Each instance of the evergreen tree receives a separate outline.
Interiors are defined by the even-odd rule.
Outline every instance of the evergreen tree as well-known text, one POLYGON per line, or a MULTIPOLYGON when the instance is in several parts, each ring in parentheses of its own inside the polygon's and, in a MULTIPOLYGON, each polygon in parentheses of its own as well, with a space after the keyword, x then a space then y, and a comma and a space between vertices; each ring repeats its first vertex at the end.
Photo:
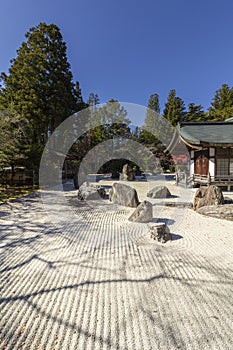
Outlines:
POLYGON ((149 108, 157 113, 160 113, 159 95, 155 93, 150 96, 148 104, 148 108, 149 108))
POLYGON ((88 99, 87 104, 89 107, 98 106, 96 105, 100 104, 100 100, 98 94, 96 94, 92 92, 92 93, 89 94, 89 98, 88 99))
POLYGON ((149 130, 155 130, 157 126, 158 122, 158 118, 160 111, 159 98, 158 94, 154 93, 156 94, 152 94, 149 99, 148 106, 145 119, 145 127, 149 130))
POLYGON ((211 102, 211 107, 209 108, 209 112, 208 119, 211 121, 220 121, 233 117, 233 88, 230 88, 227 84, 223 84, 221 88, 216 91, 215 96, 212 103, 211 102))
POLYGON ((19 117, 16 115, 11 115, 5 111, 0 111, 0 171, 3 167, 8 166, 14 167, 20 159, 21 155, 21 143, 23 139, 23 134, 22 125, 19 125, 20 121, 19 117))
POLYGON ((164 107, 163 115, 171 125, 175 126, 180 122, 184 120, 186 116, 185 107, 184 101, 179 97, 176 96, 176 90, 172 89, 169 93, 167 101, 165 104, 165 109, 164 107))
MULTIPOLYGON (((111 99, 102 107, 98 111, 98 117, 101 122, 104 123, 104 127, 105 139, 111 139, 112 154, 116 154, 124 143, 125 146, 125 141, 130 137, 131 133, 130 126, 129 128, 130 121, 127 117, 127 111, 117 100, 111 99)), ((113 159, 108 162, 108 168, 114 178, 118 172, 122 170, 122 159, 113 159)), ((129 154, 135 151, 128 148, 127 150, 129 154)), ((104 155, 99 154, 98 156, 102 159, 104 155)), ((100 172, 105 168, 101 167, 100 172)))
POLYGON ((13 101, 15 110, 22 118, 26 118, 29 121, 31 128, 32 143, 37 144, 44 145, 47 139, 49 130, 51 132, 64 120, 73 113, 83 107, 83 103, 80 90, 78 84, 74 85, 72 81, 72 75, 66 53, 66 46, 59 29, 56 25, 52 24, 48 25, 44 23, 40 23, 39 25, 30 29, 25 35, 26 40, 17 51, 17 57, 11 61, 12 64, 7 75, 3 73, 1 76, 3 83, 0 96, 0 103, 3 109, 7 109, 9 104, 13 101))
POLYGON ((186 116, 185 121, 190 122, 197 122, 206 121, 207 119, 207 115, 203 110, 203 109, 202 105, 195 105, 194 103, 190 103, 188 106, 188 110, 186 116))
POLYGON ((88 104, 83 101, 82 93, 81 90, 80 85, 78 81, 76 81, 74 88, 74 92, 76 99, 77 104, 76 111, 79 111, 83 109, 88 107, 88 104))
POLYGON ((149 169, 146 169, 152 172, 156 173, 161 171, 161 166, 165 170, 169 169, 172 165, 170 159, 170 154, 164 153, 165 147, 163 143, 164 135, 167 133, 168 123, 164 123, 164 119, 160 115, 159 96, 156 94, 152 94, 149 99, 147 112, 146 113, 145 122, 139 134, 138 141, 148 148, 155 156, 159 161, 157 164, 154 164, 154 161, 148 163, 149 169))
POLYGON ((1 77, 0 100, 0 110, 9 111, 9 106, 11 106, 11 116, 12 111, 20 117, 26 131, 22 143, 21 151, 25 157, 25 164, 35 175, 34 180, 36 180, 39 168, 40 159, 45 144, 49 136, 59 124, 72 114, 84 107, 79 83, 74 84, 70 66, 67 59, 66 46, 59 29, 56 25, 52 24, 48 25, 44 23, 40 24, 30 29, 25 35, 25 40, 17 51, 17 57, 11 61, 11 66, 8 74, 2 73, 1 77))
MULTIPOLYGON (((112 99, 102 106, 98 106, 99 102, 98 95, 93 93, 89 95, 88 103, 89 107, 87 111, 86 126, 87 132, 80 137, 74 145, 73 150, 76 154, 76 159, 78 159, 77 169, 75 177, 75 182, 77 186, 77 178, 78 168, 84 156, 93 148, 99 144, 110 139, 111 139, 110 145, 113 152, 117 151, 124 138, 128 138, 130 135, 130 129, 129 125, 130 121, 127 117, 127 110, 117 101, 112 99)), ((105 150, 101 155, 100 150, 97 151, 94 149, 92 157, 92 162, 88 162, 91 167, 94 163, 98 164, 102 164, 105 156, 105 150)), ((111 160, 109 164, 112 171, 114 170, 116 166, 120 169, 120 161, 113 162, 115 167, 111 168, 111 160)), ((100 172, 104 171, 105 167, 101 167, 100 172)))
POLYGON ((97 109, 95 116, 96 119, 101 126, 96 128, 95 127, 95 131, 100 129, 102 132, 101 137, 103 141, 110 138, 114 138, 129 137, 130 133, 130 129, 129 127, 130 121, 127 117, 127 110, 122 106, 120 104, 117 100, 111 99, 105 104, 97 109))

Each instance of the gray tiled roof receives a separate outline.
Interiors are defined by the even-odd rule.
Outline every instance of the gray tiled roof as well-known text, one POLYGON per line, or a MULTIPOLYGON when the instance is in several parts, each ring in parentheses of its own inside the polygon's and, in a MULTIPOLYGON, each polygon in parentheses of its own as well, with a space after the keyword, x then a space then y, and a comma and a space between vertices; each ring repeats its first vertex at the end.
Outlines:
POLYGON ((177 128, 179 132, 181 137, 187 142, 194 145, 204 145, 229 146, 233 145, 233 121, 223 122, 185 122, 180 124, 177 128))

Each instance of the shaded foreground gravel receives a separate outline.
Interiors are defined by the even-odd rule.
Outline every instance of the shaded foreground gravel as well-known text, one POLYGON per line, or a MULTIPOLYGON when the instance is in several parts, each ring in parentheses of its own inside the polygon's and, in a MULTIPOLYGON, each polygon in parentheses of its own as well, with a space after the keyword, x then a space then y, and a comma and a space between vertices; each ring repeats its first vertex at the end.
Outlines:
MULTIPOLYGON (((74 194, 69 194, 74 210, 82 216, 83 220, 61 224, 56 227, 49 223, 38 194, 15 202, 11 206, 5 205, 0 206, 1 294, 0 327, 0 349, 72 349, 76 350, 117 349, 154 349, 233 349, 232 332, 233 319, 232 300, 233 223, 202 216, 190 209, 178 208, 160 208, 160 222, 166 219, 173 236, 173 241, 162 245, 150 239, 147 224, 129 223, 127 219, 134 209, 115 206, 105 201, 95 202, 91 209, 87 204, 75 205, 74 194)), ((154 206, 154 218, 158 213, 158 206, 154 206)))

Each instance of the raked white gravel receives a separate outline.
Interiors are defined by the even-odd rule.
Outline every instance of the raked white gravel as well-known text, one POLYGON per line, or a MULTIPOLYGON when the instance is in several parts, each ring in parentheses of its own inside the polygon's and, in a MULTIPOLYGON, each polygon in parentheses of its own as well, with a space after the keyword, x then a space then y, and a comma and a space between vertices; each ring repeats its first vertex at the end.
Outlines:
MULTIPOLYGON (((126 220, 134 209, 115 206, 106 201, 101 201, 77 206, 75 191, 67 191, 67 198, 74 211, 74 221, 53 225, 44 211, 39 194, 13 202, 11 211, 7 205, 0 205, 0 243, 1 259, 0 276, 1 280, 0 349, 93 350, 101 349, 126 350, 188 349, 193 350, 233 350, 232 334, 233 324, 232 292, 233 266, 233 222, 210 218, 201 216, 191 209, 167 207, 154 202, 154 218, 167 222, 173 235, 173 240, 163 245, 155 242, 150 238, 147 225, 131 223, 126 220)), ((141 199, 145 195, 148 184, 137 184, 141 199)), ((185 199, 176 188, 177 193, 173 200, 185 199)), ((186 200, 195 192, 183 190, 187 196, 186 200)))

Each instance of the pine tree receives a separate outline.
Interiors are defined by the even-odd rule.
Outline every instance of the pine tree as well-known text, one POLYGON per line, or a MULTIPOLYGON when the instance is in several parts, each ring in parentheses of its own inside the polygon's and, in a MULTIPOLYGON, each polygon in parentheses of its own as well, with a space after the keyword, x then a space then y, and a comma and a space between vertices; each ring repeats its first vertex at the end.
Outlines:
POLYGON ((233 88, 230 88, 227 84, 223 84, 221 88, 216 91, 215 96, 212 103, 211 102, 211 106, 209 109, 208 119, 211 121, 220 121, 233 117, 233 88))
POLYGON ((197 122, 206 121, 207 119, 207 115, 204 111, 202 105, 195 105, 194 103, 190 103, 188 106, 188 110, 186 116, 185 121, 190 122, 197 122))
POLYGON ((184 120, 186 116, 185 107, 184 101, 179 97, 176 96, 176 90, 172 89, 169 93, 167 101, 165 104, 165 109, 164 107, 163 115, 171 125, 175 126, 180 122, 184 120))

